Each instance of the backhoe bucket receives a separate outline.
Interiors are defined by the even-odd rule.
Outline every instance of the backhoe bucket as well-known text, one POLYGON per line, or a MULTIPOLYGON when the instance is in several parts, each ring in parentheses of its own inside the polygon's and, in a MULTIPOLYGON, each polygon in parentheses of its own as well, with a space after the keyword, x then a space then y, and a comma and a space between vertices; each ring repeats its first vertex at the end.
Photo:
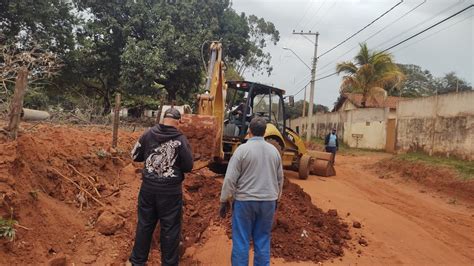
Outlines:
POLYGON ((187 138, 191 146, 195 160, 207 160, 211 161, 215 158, 223 157, 221 145, 222 141, 221 133, 222 127, 218 123, 214 116, 188 114, 184 114, 182 117, 182 123, 177 126, 187 138))
POLYGON ((316 151, 308 151, 308 154, 313 158, 313 162, 310 173, 314 175, 322 176, 327 177, 336 175, 336 172, 334 166, 334 155, 331 153, 316 151))

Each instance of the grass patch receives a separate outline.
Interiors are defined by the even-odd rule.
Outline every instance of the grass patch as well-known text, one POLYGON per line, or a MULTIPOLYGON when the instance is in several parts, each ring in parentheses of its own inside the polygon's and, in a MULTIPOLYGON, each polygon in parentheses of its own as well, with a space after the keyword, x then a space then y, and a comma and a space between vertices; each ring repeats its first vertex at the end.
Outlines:
POLYGON ((432 165, 449 167, 455 169, 458 174, 459 174, 461 178, 466 179, 470 179, 474 178, 474 162, 465 160, 461 160, 456 158, 450 158, 435 156, 430 156, 423 153, 416 152, 414 153, 409 153, 397 155, 395 158, 412 162, 420 162, 432 165))

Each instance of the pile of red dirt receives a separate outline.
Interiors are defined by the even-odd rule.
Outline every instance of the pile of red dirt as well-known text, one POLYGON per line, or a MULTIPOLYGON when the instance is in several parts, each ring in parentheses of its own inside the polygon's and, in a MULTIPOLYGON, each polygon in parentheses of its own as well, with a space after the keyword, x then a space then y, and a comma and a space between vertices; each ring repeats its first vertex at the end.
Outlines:
POLYGON ((448 194, 452 197, 474 202, 474 179, 468 179, 466 180, 459 177, 455 170, 450 168, 436 165, 430 165, 420 162, 415 162, 393 158, 389 158, 375 163, 376 171, 381 178, 389 178, 393 174, 399 175, 404 178, 415 181, 432 189, 448 194))
POLYGON ((285 185, 281 201, 278 207, 276 218, 276 226, 273 231, 272 238, 272 253, 274 256, 281 257, 288 261, 306 261, 321 262, 328 259, 344 255, 343 248, 347 248, 346 240, 351 240, 347 223, 342 222, 337 213, 337 210, 332 210, 325 212, 313 205, 311 201, 311 197, 306 193, 298 185, 288 182, 285 185))
MULTIPOLYGON (((20 224, 16 228, 16 239, 12 242, 0 238, 0 264, 39 264, 54 259, 83 264, 94 263, 98 264, 121 263, 127 260, 133 244, 136 222, 136 207, 142 164, 130 162, 129 151, 142 132, 120 132, 118 149, 110 150, 111 132, 103 128, 39 125, 27 131, 23 131, 15 142, 0 138, 0 216, 4 218, 12 217, 20 224)), ((279 208, 277 224, 273 234, 273 256, 282 257, 289 261, 307 260, 318 261, 342 255, 345 239, 349 239, 347 227, 337 216, 325 213, 311 204, 310 198, 296 185, 288 182, 279 208)), ((223 224, 229 227, 230 221, 217 218, 221 180, 215 178, 216 174, 205 168, 186 175, 184 186, 184 214, 183 243, 185 247, 206 241, 203 232, 212 224, 223 224)), ((159 251, 156 247, 150 254, 150 263, 160 263, 159 251)))

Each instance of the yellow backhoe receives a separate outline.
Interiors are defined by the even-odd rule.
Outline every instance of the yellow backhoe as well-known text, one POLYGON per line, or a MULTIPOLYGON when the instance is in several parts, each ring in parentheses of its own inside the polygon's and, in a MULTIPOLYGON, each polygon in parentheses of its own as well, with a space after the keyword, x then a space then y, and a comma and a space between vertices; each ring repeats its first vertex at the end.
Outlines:
POLYGON ((282 156, 283 166, 287 169, 298 170, 299 178, 306 179, 311 172, 319 175, 328 176, 335 174, 332 157, 330 153, 307 151, 304 143, 298 134, 286 126, 285 100, 289 100, 289 105, 293 104, 293 96, 285 96, 285 90, 266 85, 247 81, 225 81, 224 66, 222 55, 222 46, 220 42, 212 42, 210 46, 210 57, 207 72, 206 93, 197 95, 198 103, 197 115, 184 115, 191 122, 181 128, 189 138, 195 136, 200 139, 191 141, 192 146, 205 145, 205 149, 192 147, 201 156, 207 152, 206 157, 214 163, 226 165, 234 152, 239 145, 246 142, 248 138, 248 130, 250 119, 256 116, 264 117, 268 122, 264 138, 279 150, 282 156), (203 135, 208 139, 203 139, 203 135))

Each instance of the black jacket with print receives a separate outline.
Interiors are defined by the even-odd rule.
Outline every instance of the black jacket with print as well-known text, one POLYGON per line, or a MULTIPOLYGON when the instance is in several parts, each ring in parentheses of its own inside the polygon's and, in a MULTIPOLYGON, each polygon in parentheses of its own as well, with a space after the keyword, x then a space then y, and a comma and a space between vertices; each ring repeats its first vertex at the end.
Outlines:
POLYGON ((132 151, 132 157, 135 162, 144 162, 144 168, 142 172, 142 185, 141 189, 151 193, 168 194, 182 194, 182 189, 181 184, 184 179, 184 173, 192 171, 193 163, 193 159, 191 149, 188 141, 184 135, 174 127, 160 124, 151 128, 143 134, 135 145, 132 151))

